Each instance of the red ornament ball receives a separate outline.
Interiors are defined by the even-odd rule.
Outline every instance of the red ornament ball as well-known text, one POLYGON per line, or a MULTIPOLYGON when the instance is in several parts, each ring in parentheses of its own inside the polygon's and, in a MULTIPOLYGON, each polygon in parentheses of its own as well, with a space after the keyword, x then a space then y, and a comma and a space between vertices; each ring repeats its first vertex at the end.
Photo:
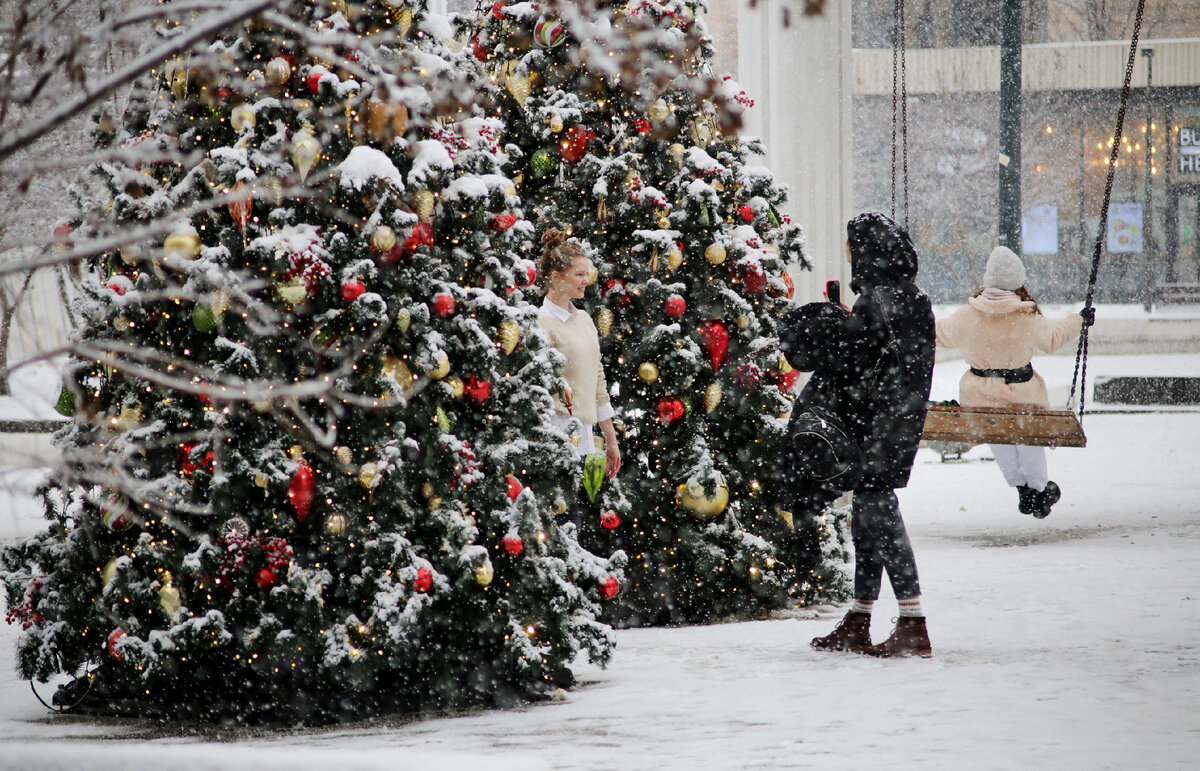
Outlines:
POLYGON ((500 232, 506 231, 516 223, 517 219, 516 215, 509 213, 504 213, 495 216, 491 222, 493 229, 500 232))
POLYGON ((278 581, 278 577, 276 573, 269 568, 262 568, 255 574, 254 579, 255 584, 261 589, 268 589, 276 585, 278 581))
POLYGON ((506 476, 507 494, 510 500, 514 500, 521 492, 524 488, 521 482, 513 475, 506 476))
POLYGON ((314 66, 310 71, 306 78, 306 84, 311 93, 315 95, 319 94, 320 88, 320 81, 322 77, 329 73, 327 69, 321 66, 314 66))
POLYGON ((106 644, 106 648, 109 654, 117 661, 124 661, 124 654, 116 648, 118 642, 127 635, 123 628, 118 627, 108 636, 106 644))
POLYGON ((432 298, 431 303, 431 308, 437 316, 447 317, 451 315, 455 312, 456 302, 453 296, 447 293, 439 293, 432 298))
POLYGON ((601 513, 600 520, 601 526, 606 529, 612 530, 619 526, 621 521, 619 515, 614 511, 610 510, 606 510, 601 513))
POLYGON ((417 570, 417 576, 414 582, 414 589, 420 593, 427 593, 432 586, 433 578, 432 570, 422 567, 417 570))
POLYGON ((700 328, 701 346, 708 356, 715 373, 723 363, 727 355, 730 337, 726 325, 720 320, 710 320, 700 328))
POLYGON ((492 14, 497 19, 503 20, 505 13, 504 14, 505 2, 501 1, 495 2, 492 7, 492 14))
POLYGON ((632 302, 632 298, 626 289, 626 283, 624 279, 616 278, 610 278, 605 281, 601 294, 602 298, 606 298, 609 293, 615 291, 617 296, 617 303, 618 307, 626 307, 632 302))
POLYGON ((641 117, 636 117, 633 122, 634 127, 638 134, 643 135, 648 134, 651 129, 651 123, 647 118, 641 117))
POLYGON ((599 592, 602 598, 607 599, 612 599, 618 594, 620 586, 616 577, 610 575, 599 585, 599 592))
POLYGON ((752 222, 754 215, 753 210, 751 206, 747 204, 743 204, 737 208, 737 212, 740 218, 745 222, 752 222))
POLYGON ((478 405, 481 406, 489 399, 492 388, 492 385, 490 381, 472 376, 467 376, 463 381, 463 394, 478 405))
POLYGON ((681 317, 686 310, 686 302, 683 297, 676 295, 671 295, 665 302, 665 309, 668 315, 675 318, 681 317))
POLYGON ((355 280, 344 283, 341 288, 341 293, 344 300, 348 302, 353 302, 366 291, 365 285, 360 281, 355 280))
POLYGON ((686 408, 681 400, 675 397, 665 397, 660 399, 657 405, 657 409, 659 420, 666 426, 683 418, 686 412, 686 408))
POLYGON ((758 263, 750 263, 744 267, 741 273, 741 281, 746 290, 751 293, 760 293, 765 289, 767 281, 766 273, 758 263))
POLYGON ((786 392, 792 389, 801 375, 799 370, 792 369, 786 372, 779 372, 776 376, 776 380, 780 389, 786 392))
POLYGON ((471 40, 471 46, 472 52, 476 59, 481 62, 486 62, 490 57, 490 53, 484 46, 477 36, 471 40))
POLYGON ((524 547, 523 541, 519 535, 507 535, 502 539, 501 543, 506 553, 512 556, 520 555, 523 551, 524 547))
POLYGON ((537 271, 535 266, 531 263, 525 265, 525 272, 526 280, 522 287, 532 286, 537 281, 537 271))
POLYGON ((308 515, 315 497, 315 474, 310 464, 302 458, 298 460, 298 467, 291 480, 287 492, 288 502, 298 520, 303 523, 308 515))

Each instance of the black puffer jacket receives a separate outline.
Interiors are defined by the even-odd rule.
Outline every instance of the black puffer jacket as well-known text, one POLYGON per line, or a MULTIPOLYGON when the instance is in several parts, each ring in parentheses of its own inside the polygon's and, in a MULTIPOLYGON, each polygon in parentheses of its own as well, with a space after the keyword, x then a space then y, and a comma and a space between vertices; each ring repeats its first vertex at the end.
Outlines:
POLYGON ((871 212, 855 216, 847 225, 852 265, 852 289, 858 296, 846 326, 853 339, 853 383, 844 407, 865 456, 865 476, 856 489, 865 491, 906 487, 921 435, 931 383, 935 344, 934 319, 929 298, 915 283, 918 266, 918 255, 906 230, 881 213, 871 212))

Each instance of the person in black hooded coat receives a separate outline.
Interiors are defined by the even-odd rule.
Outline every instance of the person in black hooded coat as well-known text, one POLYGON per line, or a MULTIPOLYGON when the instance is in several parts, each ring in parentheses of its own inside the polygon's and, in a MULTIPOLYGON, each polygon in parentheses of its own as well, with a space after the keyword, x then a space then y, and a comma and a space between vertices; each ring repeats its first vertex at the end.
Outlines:
POLYGON ((817 650, 850 650, 883 657, 932 654, 920 599, 920 589, 915 561, 894 490, 907 485, 921 436, 932 377, 935 343, 934 319, 929 298, 915 283, 919 257, 906 230, 881 213, 870 212, 858 215, 848 223, 848 245, 852 275, 851 289, 858 295, 846 324, 851 359, 846 396, 841 401, 843 417, 863 452, 863 475, 854 488, 852 534, 855 553, 854 605, 831 634, 811 641, 817 650), (896 627, 885 642, 871 646, 869 632, 871 607, 878 597, 885 569, 901 609, 896 627))
POLYGON ((817 518, 828 505, 853 486, 859 472, 860 459, 849 454, 839 458, 835 449, 825 442, 832 431, 843 432, 853 443, 858 440, 848 428, 849 405, 854 385, 854 358, 851 354, 847 324, 850 314, 845 308, 831 302, 813 302, 792 309, 785 314, 778 327, 781 351, 795 370, 814 373, 794 401, 787 433, 789 443, 779 458, 780 483, 789 491, 789 509, 792 513, 796 545, 796 572, 802 578, 816 569, 820 561, 820 539, 817 518), (813 426, 813 422, 833 422, 835 427, 813 426))

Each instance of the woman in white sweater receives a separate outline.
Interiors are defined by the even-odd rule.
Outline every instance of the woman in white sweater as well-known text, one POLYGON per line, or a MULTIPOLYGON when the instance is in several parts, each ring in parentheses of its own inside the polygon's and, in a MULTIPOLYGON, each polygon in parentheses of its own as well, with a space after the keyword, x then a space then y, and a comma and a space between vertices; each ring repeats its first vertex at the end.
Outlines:
POLYGON ((556 424, 569 434, 573 433, 574 423, 579 422, 579 453, 584 456, 594 451, 594 426, 598 424, 604 437, 607 476, 612 477, 620 470, 621 457, 612 419, 614 412, 611 406, 601 360, 598 332, 591 318, 573 305, 573 301, 582 299, 589 282, 590 262, 581 245, 558 229, 548 229, 543 236, 543 252, 538 273, 546 284, 546 295, 539 314, 539 321, 547 332, 553 346, 567 358, 562 372, 569 388, 565 399, 556 399, 556 424))

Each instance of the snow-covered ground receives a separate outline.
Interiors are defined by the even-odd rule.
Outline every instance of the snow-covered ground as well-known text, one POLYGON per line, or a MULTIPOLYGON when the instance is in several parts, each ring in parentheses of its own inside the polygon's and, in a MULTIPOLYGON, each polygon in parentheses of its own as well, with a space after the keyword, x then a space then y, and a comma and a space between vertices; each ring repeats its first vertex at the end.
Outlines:
MULTIPOLYGON (((684 769, 788 768, 1063 769, 1196 768, 1200 743, 1200 407, 1156 412, 1099 411, 1084 418, 1089 448, 1055 450, 1050 455, 1051 476, 1063 486, 1063 499, 1045 521, 1020 515, 986 448, 974 448, 962 462, 942 463, 935 453, 923 449, 900 502, 915 544, 935 657, 929 660, 885 661, 809 650, 808 639, 831 629, 843 609, 828 607, 758 621, 685 628, 620 631, 616 660, 608 670, 581 667, 582 685, 563 700, 511 710, 390 720, 303 731, 237 731, 58 716, 47 713, 9 667, 0 667, 0 769, 80 769, 134 766, 180 769, 460 769, 684 769)), ((0 479, 0 537, 14 539, 39 527, 32 472, 11 472, 0 479)), ((1200 375, 1200 353, 1158 356, 1091 357, 1088 378, 1131 374, 1200 375)), ((1059 407, 1070 383, 1074 356, 1035 358, 1059 407)), ((953 398, 964 363, 950 360, 937 365, 933 398, 953 398)), ((873 625, 876 640, 888 634, 895 606, 886 589, 873 625)), ((18 630, 2 626, 0 648, 11 652, 18 630)))

